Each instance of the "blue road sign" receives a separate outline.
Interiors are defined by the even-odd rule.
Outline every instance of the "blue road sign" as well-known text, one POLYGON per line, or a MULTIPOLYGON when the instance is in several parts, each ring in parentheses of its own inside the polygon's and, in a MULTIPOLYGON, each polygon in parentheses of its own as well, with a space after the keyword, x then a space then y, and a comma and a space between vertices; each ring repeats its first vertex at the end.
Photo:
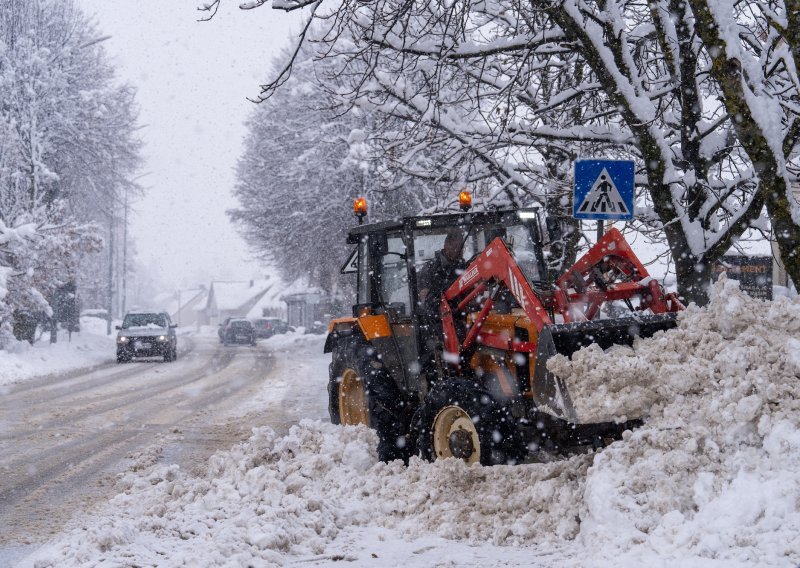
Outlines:
POLYGON ((625 220, 633 218, 634 178, 634 161, 588 159, 575 161, 573 208, 573 216, 577 219, 600 220, 625 220))

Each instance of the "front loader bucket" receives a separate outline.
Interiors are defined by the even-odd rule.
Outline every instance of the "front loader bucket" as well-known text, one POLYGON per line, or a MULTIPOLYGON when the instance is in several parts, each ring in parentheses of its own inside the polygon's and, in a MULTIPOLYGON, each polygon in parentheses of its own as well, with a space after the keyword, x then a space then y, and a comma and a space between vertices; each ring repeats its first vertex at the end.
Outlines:
POLYGON ((659 331, 671 329, 677 326, 675 313, 646 316, 634 315, 616 318, 545 326, 540 332, 532 388, 534 402, 541 408, 571 423, 579 423, 571 399, 563 381, 548 370, 546 364, 549 359, 557 353, 569 357, 583 347, 596 343, 604 350, 616 344, 632 345, 635 337, 650 337, 659 331))

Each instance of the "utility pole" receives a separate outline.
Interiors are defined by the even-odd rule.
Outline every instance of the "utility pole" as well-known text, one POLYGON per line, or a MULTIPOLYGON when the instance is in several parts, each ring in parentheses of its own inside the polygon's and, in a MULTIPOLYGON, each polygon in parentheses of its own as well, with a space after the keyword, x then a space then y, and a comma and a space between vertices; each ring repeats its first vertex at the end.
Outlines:
POLYGON ((128 222, 128 187, 126 183, 124 197, 123 228, 123 242, 122 265, 121 304, 121 309, 120 311, 123 316, 126 312, 127 273, 127 244, 128 222))
POLYGON ((113 302, 113 263, 115 242, 114 235, 114 212, 112 207, 110 216, 109 231, 109 243, 108 266, 107 297, 107 335, 111 335, 112 326, 113 302))

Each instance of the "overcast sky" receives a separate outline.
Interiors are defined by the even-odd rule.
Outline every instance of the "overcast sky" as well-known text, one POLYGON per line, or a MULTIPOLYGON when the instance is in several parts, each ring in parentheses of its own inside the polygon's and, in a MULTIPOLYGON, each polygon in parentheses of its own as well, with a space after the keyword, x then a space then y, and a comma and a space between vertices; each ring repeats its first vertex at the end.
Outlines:
POLYGON ((112 37, 103 44, 117 67, 118 78, 137 87, 145 162, 141 184, 147 188, 147 195, 135 204, 130 227, 141 261, 156 272, 167 287, 189 287, 215 279, 247 279, 264 273, 263 269, 250 259, 246 246, 224 212, 237 204, 232 196, 235 166, 245 131, 242 123, 254 105, 245 98, 257 95, 259 86, 269 75, 271 60, 299 29, 299 14, 288 15, 265 6, 257 10, 240 11, 236 0, 227 0, 211 22, 198 22, 200 0, 75 0, 86 14, 93 15, 102 33, 112 37))

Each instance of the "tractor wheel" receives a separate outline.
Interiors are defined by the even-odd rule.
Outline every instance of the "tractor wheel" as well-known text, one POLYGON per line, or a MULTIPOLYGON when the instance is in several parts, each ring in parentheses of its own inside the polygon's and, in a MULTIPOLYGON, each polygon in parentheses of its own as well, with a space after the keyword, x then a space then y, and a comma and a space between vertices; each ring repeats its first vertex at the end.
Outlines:
POLYGON ((411 414, 408 399, 397 386, 379 358, 373 347, 360 337, 339 340, 333 350, 328 388, 330 417, 333 424, 352 425, 363 424, 375 429, 379 437, 378 456, 383 462, 401 459, 407 462, 413 450, 408 442, 408 428, 411 414))
POLYGON ((520 461, 525 454, 524 443, 514 427, 510 414, 485 391, 461 381, 447 380, 435 385, 415 415, 413 422, 419 456, 428 461, 453 457, 462 459, 469 464, 478 462, 484 465, 512 464, 520 461))

